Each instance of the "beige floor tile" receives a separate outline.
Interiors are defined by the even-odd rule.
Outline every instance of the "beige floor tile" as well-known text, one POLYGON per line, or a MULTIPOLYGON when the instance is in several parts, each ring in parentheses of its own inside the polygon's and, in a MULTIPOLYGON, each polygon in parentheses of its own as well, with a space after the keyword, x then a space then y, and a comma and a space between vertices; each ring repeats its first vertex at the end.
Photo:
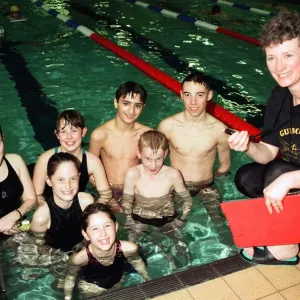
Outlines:
POLYGON ((154 298, 152 299, 157 300, 193 300, 193 299, 190 295, 187 290, 181 290, 174 292, 164 295, 154 298))
POLYGON ((260 265, 255 267, 274 285, 277 290, 282 290, 300 283, 300 271, 294 266, 272 266, 260 265))
POLYGON ((279 292, 288 300, 299 300, 300 298, 300 284, 297 285, 281 291, 279 292))
POLYGON ((271 284, 256 268, 250 268, 245 270, 230 274, 223 277, 224 279, 235 292, 242 300, 252 300, 260 298, 265 297, 278 291, 274 288, 271 284))
POLYGON ((272 294, 266 297, 258 299, 261 300, 285 300, 285 298, 278 292, 279 293, 272 294))
POLYGON ((192 296, 195 300, 240 300, 237 296, 221 277, 213 280, 209 281, 187 288, 187 289, 192 296))

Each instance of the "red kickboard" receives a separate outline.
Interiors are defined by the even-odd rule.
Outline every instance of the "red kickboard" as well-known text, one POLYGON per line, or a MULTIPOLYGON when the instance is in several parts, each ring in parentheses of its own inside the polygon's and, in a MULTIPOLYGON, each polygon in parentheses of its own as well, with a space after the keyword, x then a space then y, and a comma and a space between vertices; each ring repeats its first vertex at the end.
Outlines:
POLYGON ((300 243, 300 195, 292 195, 284 197, 283 201, 283 211, 277 214, 274 209, 271 215, 267 209, 264 198, 237 200, 221 203, 221 207, 228 221, 236 246, 241 248, 254 246, 277 245, 300 243))

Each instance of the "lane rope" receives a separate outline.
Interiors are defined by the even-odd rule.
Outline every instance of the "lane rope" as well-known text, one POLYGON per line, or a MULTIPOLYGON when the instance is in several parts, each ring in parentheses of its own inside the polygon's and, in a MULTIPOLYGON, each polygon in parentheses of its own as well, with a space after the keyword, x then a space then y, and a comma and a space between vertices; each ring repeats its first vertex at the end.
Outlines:
MULTIPOLYGON (((116 54, 142 71, 147 75, 160 83, 175 93, 180 96, 181 83, 165 73, 131 53, 86 27, 81 25, 75 21, 53 9, 47 6, 41 0, 30 0, 32 3, 48 12, 50 15, 59 19, 69 26, 77 30, 97 43, 116 54)), ((215 117, 230 127, 239 130, 247 130, 250 135, 256 135, 260 133, 260 130, 219 105, 209 100, 207 107, 207 111, 215 117)))
POLYGON ((267 11, 265 10, 258 9, 254 7, 250 7, 245 5, 234 2, 230 2, 221 0, 209 0, 211 1, 219 4, 233 7, 248 11, 250 11, 254 13, 271 16, 275 16, 276 14, 277 13, 267 11))
POLYGON ((206 29, 215 31, 246 42, 259 46, 261 44, 258 40, 251 37, 240 34, 240 33, 229 30, 220 26, 218 26, 202 21, 198 20, 195 18, 185 15, 161 8, 161 7, 135 0, 122 0, 130 4, 134 4, 141 7, 146 8, 156 13, 158 13, 166 17, 177 19, 184 22, 206 29))

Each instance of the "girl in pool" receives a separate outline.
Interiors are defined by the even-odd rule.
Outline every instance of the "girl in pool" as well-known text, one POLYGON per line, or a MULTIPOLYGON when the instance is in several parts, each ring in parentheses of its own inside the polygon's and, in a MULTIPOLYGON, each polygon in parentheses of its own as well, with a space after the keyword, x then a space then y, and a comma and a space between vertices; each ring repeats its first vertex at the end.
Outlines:
POLYGON ((19 231, 17 224, 16 226, 17 221, 22 220, 24 215, 34 207, 36 203, 36 196, 35 191, 26 166, 22 158, 16 154, 4 154, 4 138, 2 130, 0 125, 0 234, 0 238, 2 238, 6 235, 10 235, 19 231), (21 198, 24 200, 22 204, 21 198))
POLYGON ((43 203, 45 197, 47 197, 49 193, 49 189, 46 189, 46 193, 44 193, 45 187, 46 186, 45 179, 47 171, 47 164, 50 157, 55 153, 63 152, 72 154, 78 158, 81 162, 80 171, 79 191, 84 192, 91 176, 95 185, 99 195, 98 201, 102 203, 107 203, 111 200, 112 194, 107 181, 105 171, 101 161, 96 155, 84 150, 81 146, 83 137, 86 135, 87 130, 83 116, 79 112, 72 109, 69 109, 64 111, 58 116, 55 133, 60 144, 60 146, 49 150, 40 155, 34 169, 33 182, 37 195, 39 203, 43 203))
POLYGON ((32 219, 31 230, 34 235, 37 239, 37 243, 42 243, 45 241, 48 246, 65 251, 69 251, 79 242, 83 239, 81 234, 80 219, 83 210, 90 204, 94 202, 93 197, 89 194, 81 192, 78 193, 79 187, 79 179, 80 175, 79 170, 80 166, 80 162, 76 157, 69 153, 60 152, 52 155, 49 160, 47 166, 47 173, 46 182, 52 189, 52 194, 46 198, 44 203, 37 209, 32 219))
POLYGON ((82 233, 87 242, 86 246, 77 253, 73 254, 69 260, 69 271, 65 280, 65 299, 71 299, 77 275, 81 269, 79 287, 82 292, 86 294, 91 293, 100 293, 105 290, 114 286, 121 281, 123 274, 125 260, 128 260, 139 273, 147 280, 149 279, 144 263, 138 254, 138 245, 128 241, 119 241, 116 237, 118 228, 118 224, 112 211, 107 205, 96 203, 87 207, 84 211, 81 219, 82 233))

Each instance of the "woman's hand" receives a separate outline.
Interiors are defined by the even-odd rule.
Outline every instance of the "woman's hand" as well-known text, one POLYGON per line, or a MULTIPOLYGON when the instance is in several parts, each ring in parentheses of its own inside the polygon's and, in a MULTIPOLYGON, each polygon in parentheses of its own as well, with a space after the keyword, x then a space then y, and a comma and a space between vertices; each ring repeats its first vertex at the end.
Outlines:
POLYGON ((284 173, 276 179, 264 189, 265 204, 266 204, 268 211, 272 214, 273 207, 277 213, 283 211, 283 206, 282 201, 285 196, 286 196, 290 189, 291 188, 289 184, 289 173, 284 173))
POLYGON ((241 152, 246 152, 249 150, 250 144, 249 134, 248 131, 236 131, 231 135, 229 136, 227 140, 230 148, 233 150, 241 152))

